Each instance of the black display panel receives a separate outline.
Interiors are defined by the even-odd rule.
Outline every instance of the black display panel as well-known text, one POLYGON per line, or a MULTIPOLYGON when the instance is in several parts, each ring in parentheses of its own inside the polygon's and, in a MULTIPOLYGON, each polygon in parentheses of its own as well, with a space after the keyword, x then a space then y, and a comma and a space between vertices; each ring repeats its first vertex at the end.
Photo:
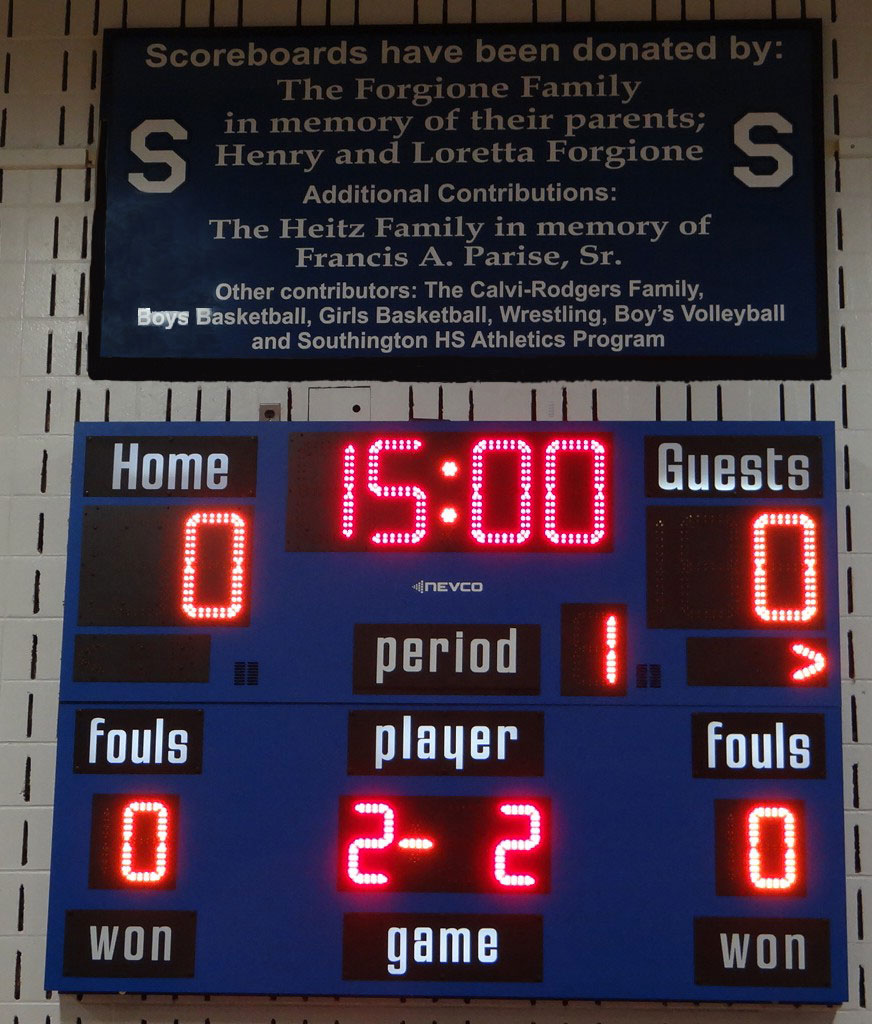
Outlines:
POLYGON ((486 434, 442 432, 425 437, 411 425, 409 431, 355 435, 328 432, 291 434, 288 477, 287 550, 312 551, 417 550, 444 551, 527 551, 610 550, 612 545, 611 441, 607 433, 587 432, 556 437, 516 430, 486 434))
POLYGON ((820 516, 814 511, 792 510, 778 502, 762 508, 758 506, 724 507, 650 507, 647 511, 648 557, 648 625, 658 628, 749 629, 764 623, 776 626, 801 624, 807 628, 819 628, 825 617, 820 578, 820 516))
POLYGON ((626 693, 627 681, 626 664, 626 633, 627 609, 625 605, 572 604, 561 607, 561 693, 594 696, 621 695, 626 693))
POLYGON ((823 687, 827 685, 829 677, 828 643, 824 637, 802 640, 788 637, 730 636, 696 636, 687 638, 687 683, 692 686, 724 686, 823 687))
POLYGON ((341 891, 418 892, 537 893, 550 891, 551 823, 550 800, 540 797, 526 798, 508 795, 494 798, 433 796, 393 797, 342 796, 339 803, 338 884, 341 891))
MULTIPOLYGON (((208 635, 174 634, 104 634, 82 633, 75 637, 73 679, 80 682, 209 682, 211 639, 208 635)), ((99 600, 98 591, 89 614, 107 616, 105 605, 99 600)))
POLYGON ((249 556, 252 511, 243 507, 216 511, 176 506, 93 506, 84 510, 78 619, 79 626, 160 626, 187 625, 197 621, 242 625, 249 621, 249 572, 245 571, 249 556))

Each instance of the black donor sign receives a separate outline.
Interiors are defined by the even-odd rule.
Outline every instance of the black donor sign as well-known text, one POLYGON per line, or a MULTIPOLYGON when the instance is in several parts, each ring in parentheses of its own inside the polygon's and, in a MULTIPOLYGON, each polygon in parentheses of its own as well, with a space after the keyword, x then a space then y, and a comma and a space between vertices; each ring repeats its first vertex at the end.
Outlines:
POLYGON ((275 30, 107 32, 104 61, 102 174, 95 239, 90 375, 124 379, 341 379, 813 378, 829 376, 822 194, 820 23, 807 21, 535 26, 400 27, 275 30))

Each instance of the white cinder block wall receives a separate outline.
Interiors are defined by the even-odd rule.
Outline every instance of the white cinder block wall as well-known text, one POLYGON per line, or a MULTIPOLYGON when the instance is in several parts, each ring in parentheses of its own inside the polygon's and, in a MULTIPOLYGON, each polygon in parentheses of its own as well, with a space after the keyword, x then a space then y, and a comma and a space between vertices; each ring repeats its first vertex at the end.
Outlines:
POLYGON ((9 1024, 214 1022, 318 1024, 464 1024, 595 1024, 754 1021, 872 1023, 872 455, 872 0, 0 0, 0 561, 0 1013, 9 1024), (826 383, 584 383, 535 387, 538 414, 590 418, 595 401, 599 418, 715 418, 719 404, 725 419, 831 419, 836 422, 841 466, 840 499, 846 832, 850 1000, 842 1009, 433 1001, 278 1000, 183 997, 59 997, 42 989, 71 433, 76 420, 255 420, 262 403, 279 403, 288 419, 407 419, 411 402, 416 415, 458 418, 498 419, 529 419, 535 396, 529 385, 438 385, 357 384, 354 391, 324 385, 93 383, 84 374, 101 32, 116 26, 241 26, 372 23, 769 18, 806 16, 823 19, 831 340, 835 375, 826 383))

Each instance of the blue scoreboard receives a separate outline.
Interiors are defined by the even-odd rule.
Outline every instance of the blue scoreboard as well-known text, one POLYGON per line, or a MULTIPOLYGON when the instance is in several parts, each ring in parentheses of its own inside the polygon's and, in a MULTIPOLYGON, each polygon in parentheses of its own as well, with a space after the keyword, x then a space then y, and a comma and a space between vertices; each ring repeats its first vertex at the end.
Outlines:
POLYGON ((835 1003, 847 998, 835 478, 832 425, 816 423, 407 423, 383 424, 80 424, 75 439, 63 648, 46 987, 61 991, 489 997, 835 1003))

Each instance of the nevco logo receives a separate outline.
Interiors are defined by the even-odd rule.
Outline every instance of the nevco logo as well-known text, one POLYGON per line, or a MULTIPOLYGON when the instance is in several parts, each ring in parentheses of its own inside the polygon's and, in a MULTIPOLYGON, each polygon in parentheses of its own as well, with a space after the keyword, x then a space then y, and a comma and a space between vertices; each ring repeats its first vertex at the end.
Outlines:
POLYGON ((483 583, 479 581, 430 581, 420 580, 413 585, 413 589, 420 593, 428 593, 432 592, 441 593, 481 593, 484 589, 483 583))

